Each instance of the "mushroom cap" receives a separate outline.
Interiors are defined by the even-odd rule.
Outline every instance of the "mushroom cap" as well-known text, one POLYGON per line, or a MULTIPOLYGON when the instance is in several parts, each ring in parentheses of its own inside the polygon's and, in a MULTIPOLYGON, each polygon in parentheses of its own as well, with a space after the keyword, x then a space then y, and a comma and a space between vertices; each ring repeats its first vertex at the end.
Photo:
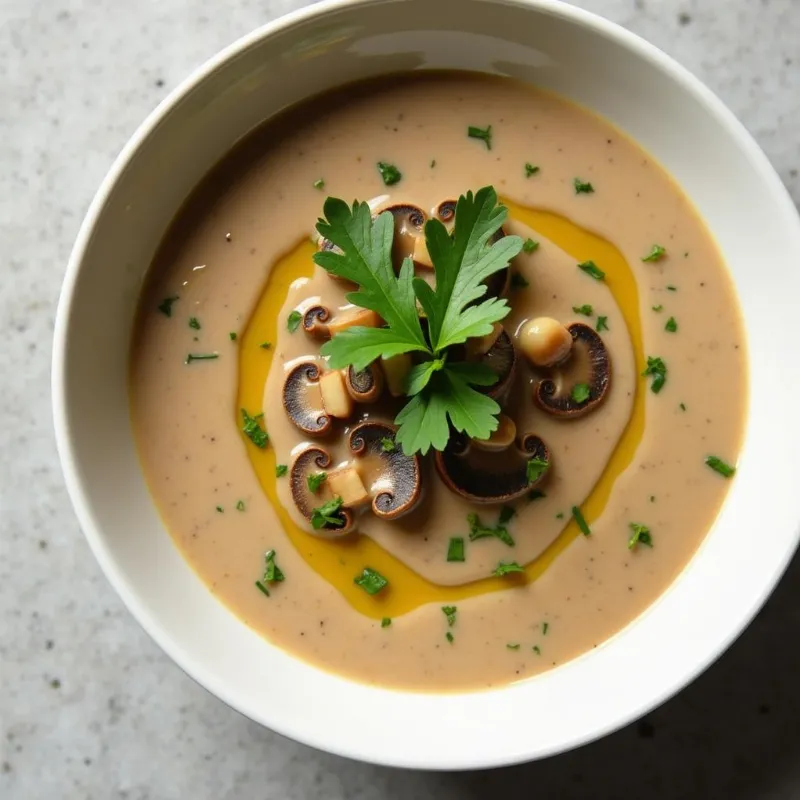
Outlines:
MULTIPOLYGON (((306 519, 311 520, 314 508, 322 504, 322 500, 308 490, 307 479, 310 474, 326 470, 331 464, 330 454, 324 449, 314 446, 309 446, 303 450, 295 457, 290 474, 290 487, 293 501, 300 512, 306 519)), ((355 527, 355 515, 351 509, 344 507, 335 515, 344 522, 342 526, 338 527, 327 524, 323 528, 315 530, 315 534, 341 536, 347 534, 355 527)))
POLYGON ((575 351, 579 348, 584 349, 589 367, 589 373, 585 381, 590 394, 584 402, 577 402, 572 396, 572 387, 558 386, 552 375, 558 371, 558 366, 551 369, 551 375, 538 383, 534 390, 533 399, 540 408, 549 414, 566 419, 574 419, 590 412, 599 406, 607 395, 611 382, 611 362, 610 355, 600 335, 591 327, 583 323, 576 322, 569 325, 567 329, 571 334, 573 342, 571 359, 575 357, 575 351))
POLYGON ((331 417, 325 411, 320 398, 318 407, 312 407, 309 401, 309 391, 310 387, 319 383, 321 372, 319 365, 313 362, 303 362, 292 368, 285 377, 283 385, 283 402, 284 408, 289 418, 298 429, 312 436, 323 436, 331 429, 333 422, 331 417))
POLYGON ((568 328, 556 319, 549 317, 537 317, 526 321, 518 330, 517 337, 519 348, 533 365, 540 368, 552 367, 568 358, 571 352, 573 342, 573 338, 568 328))
POLYGON ((317 339, 330 339, 330 332, 327 324, 331 317, 331 312, 327 307, 320 305, 314 305, 304 312, 302 323, 303 331, 317 339))
POLYGON ((406 456, 398 445, 389 453, 383 447, 385 438, 394 441, 397 427, 385 422, 368 420, 355 426, 350 433, 349 448, 356 458, 370 457, 373 463, 377 460, 380 465, 380 474, 372 483, 373 488, 379 488, 372 501, 372 512, 381 519, 390 520, 395 519, 413 509, 421 497, 421 468, 419 456, 406 456))
POLYGON ((434 461, 437 472, 448 489, 470 502, 478 504, 496 504, 508 502, 521 497, 542 480, 549 470, 550 454, 546 445, 540 437, 532 433, 526 433, 517 439, 514 446, 500 451, 491 451, 474 447, 469 439, 462 434, 452 436, 445 449, 435 453, 434 461), (528 481, 528 461, 535 459, 547 462, 548 466, 535 481, 528 481))
POLYGON ((384 388, 384 378, 382 369, 377 362, 373 362, 363 370, 356 372, 351 364, 345 371, 345 384, 348 393, 355 402, 362 403, 372 403, 378 400, 384 388))

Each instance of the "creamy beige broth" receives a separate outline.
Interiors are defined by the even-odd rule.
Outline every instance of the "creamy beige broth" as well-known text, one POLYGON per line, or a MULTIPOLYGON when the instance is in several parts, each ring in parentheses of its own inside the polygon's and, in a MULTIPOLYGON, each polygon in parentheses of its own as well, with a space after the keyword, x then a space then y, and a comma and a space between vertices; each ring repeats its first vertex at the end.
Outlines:
MULTIPOLYGON (((212 173, 180 212, 154 262, 142 299, 132 354, 131 383, 133 424, 148 485, 176 545, 211 590, 245 622, 280 647, 311 662, 361 681, 418 690, 453 691, 496 686, 536 674, 596 647, 631 621, 661 594, 691 558, 717 513, 729 484, 703 462, 711 453, 735 464, 743 426, 746 373, 743 332, 731 285, 713 241, 678 188, 648 155, 606 122, 559 98, 509 81, 459 74, 391 78, 318 100, 253 134, 212 173), (531 407, 531 371, 520 369, 511 404, 519 429, 537 432, 549 446, 554 464, 539 501, 514 503, 518 513, 508 526, 517 544, 512 549, 495 538, 469 542, 464 564, 445 561, 448 538, 467 535, 466 512, 476 509, 488 524, 497 520, 498 506, 473 509, 446 489, 426 466, 424 501, 412 514, 393 523, 363 516, 359 530, 431 584, 455 588, 486 577, 500 560, 528 563, 552 544, 570 519, 570 509, 590 497, 626 431, 635 401, 643 405, 644 431, 629 467, 619 475, 590 532, 567 545, 535 581, 509 581, 509 588, 458 600, 457 622, 449 629, 440 603, 423 604, 381 628, 381 598, 373 610, 362 614, 316 567, 311 547, 291 539, 258 482, 237 415, 243 336, 263 292, 281 291, 281 306, 262 403, 276 463, 291 464, 292 453, 308 440, 287 421, 279 396, 287 363, 318 354, 319 343, 286 329, 285 315, 320 298, 333 308, 345 306, 343 289, 319 269, 282 289, 267 280, 280 260, 311 234, 326 195, 388 203, 409 201, 425 209, 490 183, 514 205, 551 211, 615 244, 635 277, 639 295, 619 300, 608 286, 579 271, 567 245, 513 217, 506 230, 539 241, 539 249, 517 257, 514 266, 531 284, 510 294, 512 313, 503 323, 510 332, 530 317, 545 315, 595 325, 597 313, 609 318, 602 336, 614 362, 611 389, 603 406, 579 420, 560 422, 531 407), (640 320, 645 354, 663 358, 670 371, 660 394, 650 392, 620 301, 640 320), (271 548, 287 578, 266 597, 253 587, 271 548), (628 548, 631 521, 648 525, 654 547, 628 548), (397 164, 404 178, 386 188, 375 166, 380 160, 397 164), (466 135, 467 126, 492 124, 492 149, 466 135), (641 260, 656 242, 667 248, 667 257, 652 264, 641 260), (575 194, 574 178, 592 182, 594 194, 575 194), (177 296, 169 317, 157 310, 163 298, 177 296), (215 359, 184 364, 189 353, 219 355, 215 359), (572 312, 583 303, 594 306, 592 319, 572 312), (677 320, 677 332, 664 330, 670 316, 677 320), (526 161, 541 168, 526 178, 526 161)), ((276 481, 280 502, 298 523, 285 478, 276 481)), ((344 446, 326 442, 336 461, 345 458, 344 446)))

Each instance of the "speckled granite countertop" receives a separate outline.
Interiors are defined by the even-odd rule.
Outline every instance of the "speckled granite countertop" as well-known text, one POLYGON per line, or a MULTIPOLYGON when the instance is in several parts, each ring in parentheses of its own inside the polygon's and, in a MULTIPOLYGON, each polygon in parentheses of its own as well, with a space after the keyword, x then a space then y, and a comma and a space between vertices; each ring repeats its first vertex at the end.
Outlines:
MULTIPOLYGON (((302 5, 304 0, 142 0, 0 0, 0 236, 5 254, 0 292, 0 432, 0 797, 6 800, 77 798, 181 799, 186 798, 280 798, 284 800, 468 800, 486 797, 596 798, 800 798, 800 564, 796 562, 761 616, 722 660, 679 696, 641 722, 580 750, 542 763, 484 773, 434 775, 375 768, 321 754, 276 736, 239 716, 195 684, 165 657, 131 618, 96 566, 79 530, 62 483, 53 442, 49 398, 50 341, 58 292, 68 254, 88 203, 115 155, 141 120, 177 81, 221 47, 279 13, 302 5)), ((800 203, 800 0, 583 0, 579 4, 607 16, 650 39, 695 72, 723 97, 757 138, 800 203)))

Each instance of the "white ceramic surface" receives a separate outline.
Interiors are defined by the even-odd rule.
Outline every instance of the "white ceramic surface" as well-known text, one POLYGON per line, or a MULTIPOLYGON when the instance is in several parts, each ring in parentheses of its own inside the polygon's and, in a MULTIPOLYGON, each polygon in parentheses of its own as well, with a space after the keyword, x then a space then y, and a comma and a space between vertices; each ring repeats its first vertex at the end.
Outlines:
POLYGON ((108 175, 88 213, 69 263, 56 325, 53 378, 56 433, 67 483, 84 531, 106 574, 141 624, 189 674, 235 708, 285 735, 332 752, 383 764, 449 769, 498 765, 547 756, 611 731, 669 697, 719 655, 754 615, 782 573, 798 542, 800 422, 791 414, 800 379, 792 369, 794 300, 800 293, 800 221, 784 189, 758 147, 713 95, 664 54, 622 29, 575 8, 543 0, 336 0, 295 13, 246 37, 207 64, 170 95, 135 134, 108 175), (468 68, 509 75, 553 89, 601 113, 641 142, 683 185, 719 241, 738 286, 748 331, 751 364, 750 415, 739 471, 722 514, 697 556, 664 597, 624 632, 590 654, 534 680, 492 692, 455 696, 416 695, 363 687, 300 663, 261 640, 217 602, 180 557, 158 518, 139 471, 128 418, 127 353, 137 293, 157 243, 178 206, 198 180, 243 134, 287 104, 346 81, 385 72, 430 67, 468 68))

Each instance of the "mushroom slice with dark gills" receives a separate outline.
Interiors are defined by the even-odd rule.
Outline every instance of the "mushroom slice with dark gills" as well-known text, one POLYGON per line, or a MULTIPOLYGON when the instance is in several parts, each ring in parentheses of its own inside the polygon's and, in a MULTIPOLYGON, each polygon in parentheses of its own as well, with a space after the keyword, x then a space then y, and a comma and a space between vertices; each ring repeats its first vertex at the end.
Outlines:
POLYGON ((331 458, 327 450, 310 445, 297 455, 292 465, 290 476, 290 486, 293 501, 298 510, 309 522, 317 534, 329 536, 342 536, 352 531, 355 525, 355 514, 353 509, 345 504, 342 497, 330 491, 327 480, 321 484, 323 490, 313 493, 308 486, 308 478, 321 472, 327 472, 331 464, 331 458))
POLYGON ((524 495, 544 479, 550 467, 550 453, 544 441, 538 436, 531 433, 523 434, 509 445, 503 446, 503 436, 496 442, 497 447, 490 447, 491 438, 484 443, 471 440, 462 434, 457 433, 451 437, 444 451, 437 451, 434 458, 436 470, 443 482, 451 491, 470 502, 478 504, 497 504, 509 502, 524 495))
POLYGON ((517 360, 516 350, 510 336, 501 328, 500 333, 487 351, 478 357, 480 362, 491 369, 497 376, 497 382, 487 387, 475 387, 480 391, 495 399, 504 397, 507 393, 512 384, 516 374, 517 360))
POLYGON ((356 425, 350 433, 349 447, 360 467, 359 471, 363 474, 372 498, 372 512, 381 519, 393 520, 412 510, 421 498, 421 466, 419 456, 406 456, 395 442, 396 427, 388 423, 369 420, 356 425))
POLYGON ((325 410, 320 389, 321 370, 319 365, 313 362, 303 362, 291 368, 284 379, 283 388, 283 405, 288 417, 297 428, 310 436, 323 436, 329 432, 333 423, 332 416, 325 410))
POLYGON ((325 306, 317 304, 310 307, 303 314, 302 326, 304 331, 316 339, 325 340, 329 339, 336 334, 353 327, 368 327, 372 328, 384 326, 384 322, 377 313, 368 309, 353 307, 344 309, 332 316, 330 309, 325 306))
POLYGON ((356 371, 352 365, 344 369, 346 391, 355 402, 368 404, 376 402, 380 397, 384 387, 384 378, 382 369, 378 363, 374 362, 361 371, 356 371))
MULTIPOLYGON (((588 325, 575 322, 566 327, 572 344, 565 342, 563 334, 557 336, 553 328, 552 348, 552 362, 545 367, 546 375, 534 388, 533 399, 542 410, 554 416, 569 419, 577 418, 596 409, 606 397, 611 383, 611 362, 610 355, 600 335, 588 325)), ((523 352, 532 349, 524 343, 525 329, 524 325, 521 330, 523 352)), ((534 345, 535 336, 530 335, 528 345, 534 345)), ((546 345, 541 352, 548 350, 546 345)))
POLYGON ((323 340, 329 339, 331 335, 328 324, 331 318, 331 313, 329 309, 322 305, 313 305, 304 312, 302 320, 302 325, 304 332, 315 338, 323 340))

